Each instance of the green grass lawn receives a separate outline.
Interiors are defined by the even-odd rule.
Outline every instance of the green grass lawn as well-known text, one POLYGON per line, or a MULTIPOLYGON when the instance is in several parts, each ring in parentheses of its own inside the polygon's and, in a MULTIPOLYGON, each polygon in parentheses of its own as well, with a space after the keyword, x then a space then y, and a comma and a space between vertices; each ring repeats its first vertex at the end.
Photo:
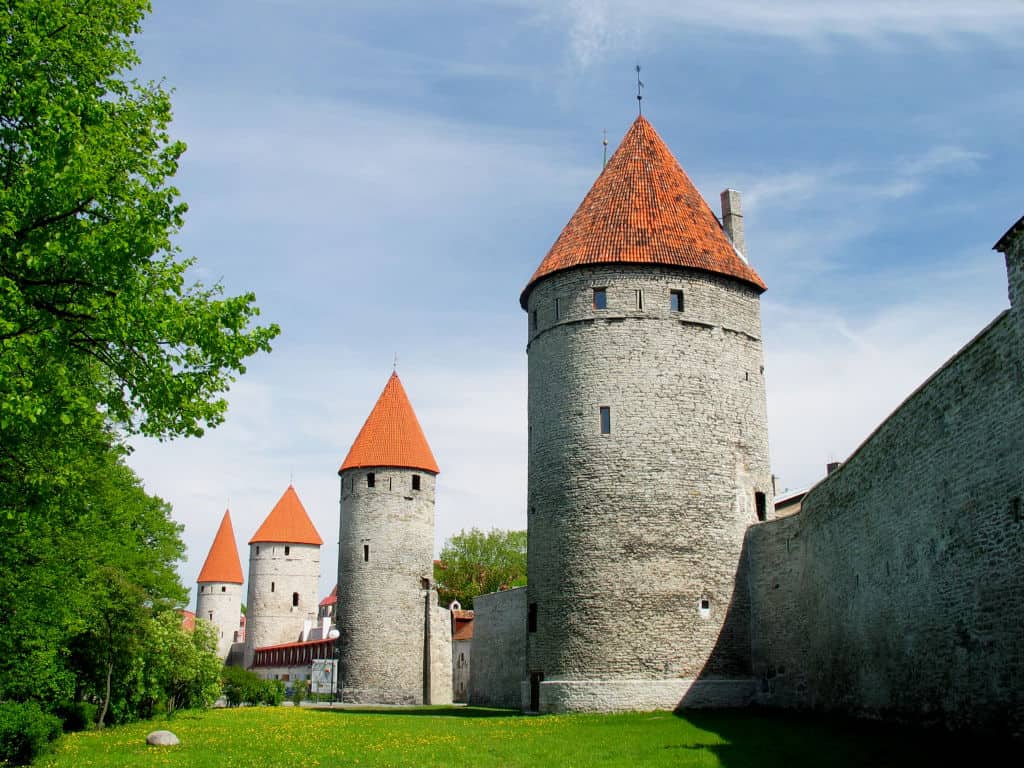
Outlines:
POLYGON ((667 712, 603 715, 522 716, 513 712, 472 708, 332 710, 285 707, 261 707, 178 714, 175 718, 65 736, 37 765, 55 768, 180 766, 190 768, 246 768, 318 766, 487 766, 543 768, 550 766, 706 766, 777 768, 871 766, 1008 765, 994 758, 997 745, 975 737, 955 737, 869 723, 817 720, 747 712, 691 713, 681 717, 667 712), (144 735, 162 727, 176 732, 182 745, 169 748, 147 747, 144 735))

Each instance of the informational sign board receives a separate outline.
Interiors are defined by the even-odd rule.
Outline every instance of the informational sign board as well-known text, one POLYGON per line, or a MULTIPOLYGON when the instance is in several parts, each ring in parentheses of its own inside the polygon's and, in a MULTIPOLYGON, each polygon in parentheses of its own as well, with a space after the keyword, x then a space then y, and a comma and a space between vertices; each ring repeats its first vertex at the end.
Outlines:
POLYGON ((337 661, 333 659, 314 659, 312 663, 310 692, 316 694, 329 694, 333 692, 336 680, 337 672, 337 661))

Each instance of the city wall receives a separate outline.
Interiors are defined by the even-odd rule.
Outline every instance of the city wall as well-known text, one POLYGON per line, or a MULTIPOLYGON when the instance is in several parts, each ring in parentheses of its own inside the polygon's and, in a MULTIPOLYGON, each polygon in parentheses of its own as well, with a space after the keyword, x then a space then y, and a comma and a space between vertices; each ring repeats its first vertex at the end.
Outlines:
POLYGON ((841 467, 809 492, 798 515, 751 526, 744 547, 751 578, 751 652, 762 704, 983 729, 1020 735, 1024 726, 1024 422, 1024 380, 1015 310, 1004 312, 905 401, 841 467))
POLYGON ((474 629, 470 659, 469 705, 517 708, 522 707, 521 686, 526 670, 527 589, 522 587, 478 596, 474 600, 474 629))

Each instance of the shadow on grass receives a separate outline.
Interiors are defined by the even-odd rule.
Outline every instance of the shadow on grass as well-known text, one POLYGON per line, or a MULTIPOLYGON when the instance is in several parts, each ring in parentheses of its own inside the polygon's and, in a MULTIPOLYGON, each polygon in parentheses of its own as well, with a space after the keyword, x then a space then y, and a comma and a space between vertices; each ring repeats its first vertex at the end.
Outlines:
POLYGON ((391 707, 381 707, 367 706, 365 707, 351 707, 319 708, 315 711, 334 714, 359 715, 414 716, 452 718, 513 718, 524 717, 520 711, 509 709, 497 709, 478 707, 427 706, 391 707))
POLYGON ((1024 756, 1024 745, 1004 737, 973 733, 954 734, 944 730, 846 718, 748 709, 740 711, 680 710, 676 715, 702 730, 716 734, 725 743, 693 745, 711 752, 725 768, 795 768, 827 765, 832 768, 873 768, 959 765, 963 766, 1004 765, 1008 755, 1024 756))

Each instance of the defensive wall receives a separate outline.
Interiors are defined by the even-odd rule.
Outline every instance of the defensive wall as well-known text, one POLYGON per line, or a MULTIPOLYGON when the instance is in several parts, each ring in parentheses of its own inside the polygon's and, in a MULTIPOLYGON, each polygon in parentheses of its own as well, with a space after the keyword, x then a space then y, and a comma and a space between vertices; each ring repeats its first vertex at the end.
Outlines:
POLYGON ((479 706, 518 708, 522 706, 521 684, 526 674, 527 588, 518 588, 478 596, 474 600, 474 630, 470 660, 469 704, 479 706))
MULTIPOLYGON (((1024 723, 1024 472, 1024 380, 1016 307, 1003 313, 909 397, 842 466, 806 494, 800 514, 751 526, 745 542, 751 581, 751 643, 754 675, 759 679, 759 703, 771 706, 802 708, 1021 734, 1024 723)), ((1019 262, 1010 264, 1011 297, 1015 304, 1014 279, 1020 277, 1019 262)))

